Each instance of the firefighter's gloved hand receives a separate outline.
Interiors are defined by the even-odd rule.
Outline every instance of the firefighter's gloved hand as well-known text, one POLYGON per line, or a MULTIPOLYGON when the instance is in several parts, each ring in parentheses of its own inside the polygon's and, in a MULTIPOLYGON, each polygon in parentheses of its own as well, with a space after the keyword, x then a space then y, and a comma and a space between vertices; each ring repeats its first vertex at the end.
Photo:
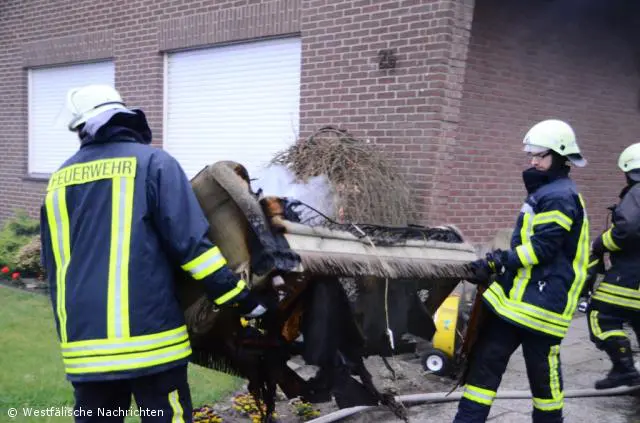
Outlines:
POLYGON ((496 274, 501 275, 505 270, 507 264, 508 258, 508 252, 498 249, 493 251, 486 254, 486 260, 492 274, 496 274))
POLYGON ((268 310, 268 306, 262 301, 251 291, 247 291, 246 295, 233 306, 239 313, 242 316, 248 319, 251 319, 259 317, 265 314, 268 310))
POLYGON ((491 272, 487 262, 485 259, 480 259, 475 261, 470 264, 473 274, 473 276, 467 280, 473 284, 483 286, 488 286, 491 276, 491 272))
POLYGON ((477 260, 471 263, 471 267, 474 273, 474 277, 469 282, 479 285, 486 286, 489 284, 492 275, 497 274, 499 275, 505 272, 505 267, 503 263, 507 261, 507 252, 498 249, 494 251, 487 253, 484 259, 477 260))
POLYGON ((250 313, 244 315, 245 318, 250 319, 256 318, 261 316, 267 312, 267 308, 266 308, 262 305, 260 304, 254 308, 250 313))

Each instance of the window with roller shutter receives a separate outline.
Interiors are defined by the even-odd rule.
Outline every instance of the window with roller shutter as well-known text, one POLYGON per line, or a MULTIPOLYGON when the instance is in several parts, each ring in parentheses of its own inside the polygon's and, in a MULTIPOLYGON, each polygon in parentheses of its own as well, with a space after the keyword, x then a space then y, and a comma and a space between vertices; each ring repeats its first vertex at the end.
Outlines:
POLYGON ((265 164, 277 153, 294 143, 298 136, 300 92, 301 43, 298 37, 255 41, 194 50, 169 53, 165 56, 164 131, 163 147, 179 161, 190 178, 207 165, 220 160, 233 160, 244 164, 250 172, 265 164))
POLYGON ((64 161, 75 153, 79 147, 79 141, 77 135, 68 130, 65 123, 60 119, 66 100, 67 91, 74 87, 91 84, 108 84, 114 86, 114 63, 109 61, 58 66, 28 69, 28 172, 31 177, 46 177, 57 170, 64 161))

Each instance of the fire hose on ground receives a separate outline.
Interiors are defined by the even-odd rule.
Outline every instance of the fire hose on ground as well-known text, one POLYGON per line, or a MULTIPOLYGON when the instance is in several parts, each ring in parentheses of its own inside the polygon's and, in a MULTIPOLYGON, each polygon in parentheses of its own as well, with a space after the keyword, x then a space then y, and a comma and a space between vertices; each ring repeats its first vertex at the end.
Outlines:
MULTIPOLYGON (((458 401, 462 398, 463 392, 458 392, 449 394, 446 392, 437 392, 433 393, 427 393, 396 396, 395 399, 404 405, 413 405, 429 403, 440 403, 458 401)), ((640 392, 640 386, 634 386, 630 387, 621 387, 610 389, 599 390, 593 389, 574 389, 564 391, 564 398, 580 398, 606 396, 628 395, 634 392, 640 392)), ((342 409, 306 422, 309 423, 328 423, 335 422, 364 411, 380 408, 379 406, 357 406, 354 407, 342 409)), ((514 400, 521 399, 532 399, 531 391, 506 390, 508 391, 498 391, 495 400, 508 399, 514 400)))

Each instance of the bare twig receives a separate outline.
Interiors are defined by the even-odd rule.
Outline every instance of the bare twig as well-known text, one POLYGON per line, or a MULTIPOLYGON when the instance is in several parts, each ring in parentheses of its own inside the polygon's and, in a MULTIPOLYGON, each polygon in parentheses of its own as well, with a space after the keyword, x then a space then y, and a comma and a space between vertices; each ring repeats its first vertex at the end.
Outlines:
POLYGON ((334 213, 341 221, 403 226, 414 223, 415 213, 410 188, 396 167, 374 146, 353 138, 345 131, 330 127, 321 128, 309 138, 301 140, 286 150, 281 152, 274 157, 272 163, 289 167, 299 180, 304 181, 311 177, 322 175, 327 176, 337 195, 334 213))

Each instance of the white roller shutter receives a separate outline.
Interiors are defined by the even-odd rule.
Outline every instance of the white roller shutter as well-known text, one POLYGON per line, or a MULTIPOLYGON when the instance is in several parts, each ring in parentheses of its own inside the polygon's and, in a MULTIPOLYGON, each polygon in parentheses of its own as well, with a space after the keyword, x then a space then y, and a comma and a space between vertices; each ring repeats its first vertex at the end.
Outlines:
POLYGON ((244 164, 250 172, 272 158, 276 152, 286 148, 296 140, 298 134, 300 85, 301 47, 300 38, 288 38, 238 44, 168 54, 166 65, 164 148, 179 160, 189 177, 193 177, 202 167, 220 160, 233 160, 244 164))
POLYGON ((77 135, 69 131, 64 124, 56 121, 65 104, 67 92, 70 88, 90 84, 108 84, 114 87, 114 66, 112 62, 100 62, 32 69, 29 70, 29 145, 28 171, 30 175, 40 175, 44 176, 52 173, 68 158, 79 149, 79 141, 77 135))

